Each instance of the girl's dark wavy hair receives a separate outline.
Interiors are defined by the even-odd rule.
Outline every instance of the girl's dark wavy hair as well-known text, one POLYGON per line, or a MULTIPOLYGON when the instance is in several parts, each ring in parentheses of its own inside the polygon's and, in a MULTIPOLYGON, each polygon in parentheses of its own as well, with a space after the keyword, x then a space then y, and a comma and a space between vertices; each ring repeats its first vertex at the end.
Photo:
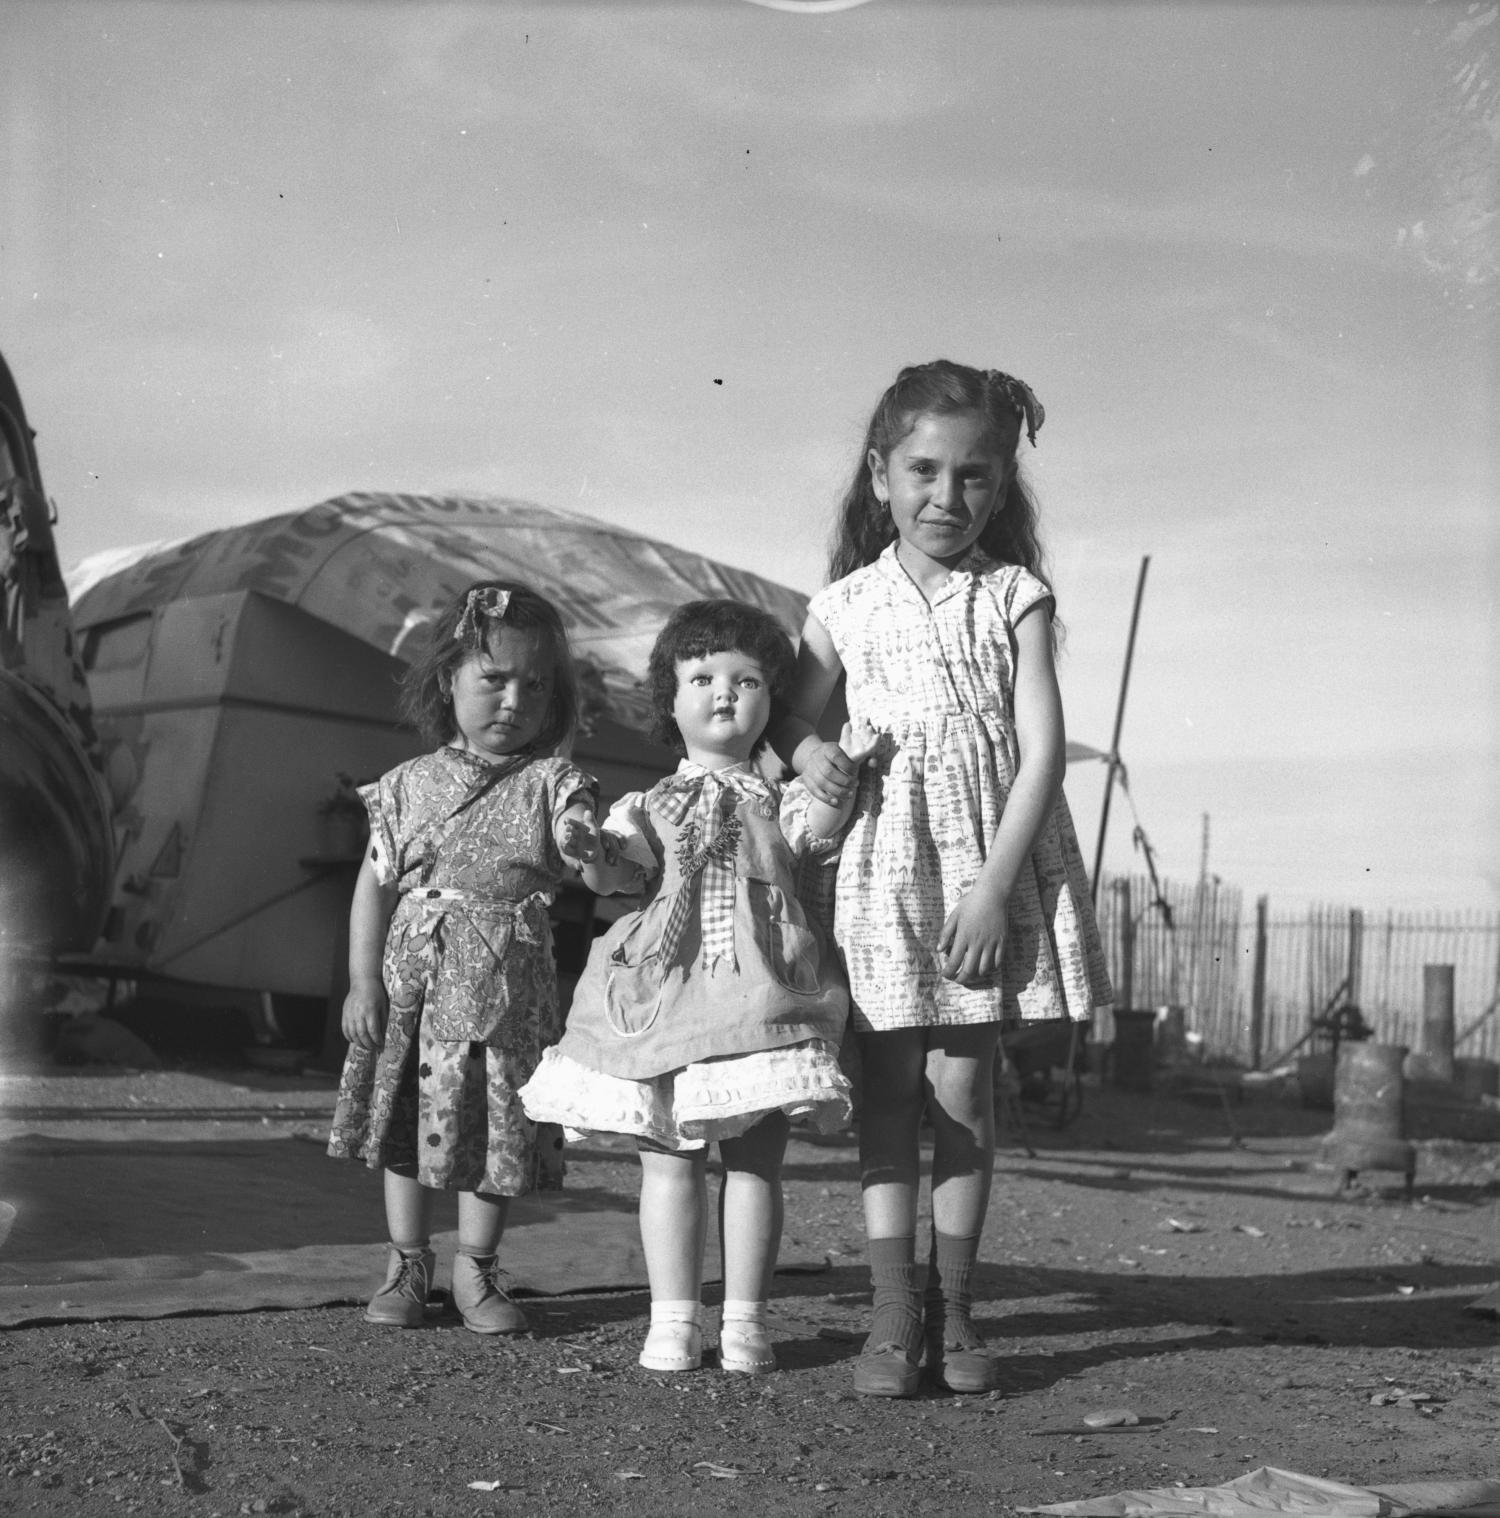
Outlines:
POLYGON ((769 720, 753 752, 759 754, 766 742, 765 733, 773 731, 785 715, 784 699, 795 669, 795 655, 789 635, 773 615, 763 610, 734 600, 718 599, 688 602, 674 611, 655 641, 649 658, 647 681, 652 710, 652 738, 682 754, 686 748, 672 711, 678 689, 678 663, 722 652, 740 651, 758 661, 767 676, 771 698, 769 720))
MULTIPOLYGON (((986 421, 986 441, 1007 464, 1016 459, 1023 419, 1002 375, 941 359, 903 368, 874 408, 853 474, 839 505, 827 564, 830 583, 874 562, 898 536, 890 510, 875 497, 867 458, 872 449, 885 461, 923 415, 977 415, 986 421)), ((1050 573, 1039 535, 1037 506, 1029 488, 1016 467, 1004 492, 976 544, 997 561, 1022 566, 1052 588, 1050 573)), ((1053 616, 1054 641, 1060 638, 1060 622, 1053 616)))
POLYGON ((402 678, 400 713, 430 743, 448 743, 457 735, 451 692, 453 673, 466 658, 488 645, 489 636, 501 625, 536 634, 553 656, 553 689, 546 719, 530 752, 549 753, 568 743, 577 727, 579 710, 578 684, 564 624, 556 607, 528 586, 514 581, 496 579, 474 582, 445 607, 429 628, 426 648, 402 678), (474 632, 460 638, 458 630, 470 592, 489 589, 507 592, 510 600, 502 616, 479 616, 474 632))

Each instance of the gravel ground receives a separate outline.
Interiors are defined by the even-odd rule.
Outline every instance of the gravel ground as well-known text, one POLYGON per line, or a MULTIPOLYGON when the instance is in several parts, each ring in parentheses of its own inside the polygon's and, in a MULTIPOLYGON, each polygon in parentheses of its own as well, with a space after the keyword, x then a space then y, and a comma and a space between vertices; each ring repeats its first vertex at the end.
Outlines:
MULTIPOLYGON (((1471 1305, 1500 1279, 1500 1144, 1422 1143, 1414 1202, 1403 1201, 1399 1176, 1371 1176, 1347 1193, 1317 1159, 1331 1117, 1272 1100, 1236 1106, 1237 1147, 1217 1101, 1089 1090, 1082 1115, 1059 1130, 1045 1108, 1023 1107, 1036 1155, 1013 1124, 1006 1132, 978 1287, 978 1319, 1001 1362, 1001 1389, 975 1398, 926 1392, 908 1403, 854 1397, 849 1380, 869 1307, 853 1142, 794 1139, 788 1155, 785 1259, 828 1264, 778 1276, 772 1311, 782 1369, 770 1377, 646 1374, 635 1363, 648 1305, 643 1291, 527 1300, 534 1331, 516 1340, 482 1340, 445 1315, 415 1333, 374 1329, 355 1307, 40 1326, 0 1332, 0 1511, 22 1513, 397 1515, 980 1514, 1146 1486, 1215 1485, 1264 1464, 1364 1485, 1500 1476, 1500 1322, 1471 1305), (1083 1431, 1085 1413, 1120 1406, 1141 1421, 1115 1430, 1083 1431)), ((198 1068, 135 1074, 41 1071, 0 1080, 0 1135, 234 1137, 320 1132, 333 1098, 329 1079, 198 1068)), ((598 1144, 572 1155, 569 1182, 634 1196, 637 1167, 625 1148, 598 1144)))

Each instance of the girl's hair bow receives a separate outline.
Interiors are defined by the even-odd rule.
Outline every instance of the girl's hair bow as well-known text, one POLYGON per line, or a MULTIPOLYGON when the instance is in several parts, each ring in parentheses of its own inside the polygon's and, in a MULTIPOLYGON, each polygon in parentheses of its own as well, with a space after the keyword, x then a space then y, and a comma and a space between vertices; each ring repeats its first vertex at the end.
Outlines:
POLYGON ((1012 408, 1023 417, 1029 443, 1034 447, 1036 443, 1036 434, 1043 424, 1045 413, 1043 406, 1032 390, 1024 381, 999 370, 987 370, 985 376, 988 387, 1000 393, 1012 408))
POLYGON ((468 591, 463 608, 455 629, 454 641, 476 647, 483 646, 490 622, 503 619, 511 598, 510 591, 491 587, 474 587, 468 591))

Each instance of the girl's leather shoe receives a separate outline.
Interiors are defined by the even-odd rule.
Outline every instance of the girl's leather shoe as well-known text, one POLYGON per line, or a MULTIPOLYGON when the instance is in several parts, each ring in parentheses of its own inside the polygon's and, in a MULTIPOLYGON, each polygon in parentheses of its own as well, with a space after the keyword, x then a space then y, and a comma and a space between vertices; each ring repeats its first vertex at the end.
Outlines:
POLYGON ((854 1389, 858 1394, 893 1398, 909 1398, 917 1395, 920 1379, 920 1370, 917 1362, 900 1343, 886 1342, 874 1345, 867 1343, 855 1365, 854 1374, 854 1389))
POLYGON ((435 1263, 433 1252, 426 1248, 404 1250, 391 1245, 386 1280, 369 1303, 365 1315, 367 1320, 381 1325, 410 1328, 422 1326, 435 1263))
POLYGON ((511 1300, 501 1283, 497 1255, 477 1256, 458 1253, 454 1256, 452 1280, 453 1301, 467 1329, 480 1334, 497 1335, 524 1332, 529 1327, 524 1312, 511 1300))
POLYGON ((983 1393, 994 1389, 998 1380, 998 1365, 975 1335, 973 1343, 965 1343, 960 1335, 955 1342, 945 1342, 942 1335, 927 1341, 926 1366, 929 1375, 935 1384, 953 1393, 983 1393))

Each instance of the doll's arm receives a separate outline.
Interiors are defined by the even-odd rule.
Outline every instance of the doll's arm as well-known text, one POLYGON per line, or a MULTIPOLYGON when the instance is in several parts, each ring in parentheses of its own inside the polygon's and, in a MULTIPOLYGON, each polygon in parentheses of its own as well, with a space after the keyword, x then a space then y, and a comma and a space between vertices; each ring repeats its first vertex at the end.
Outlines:
MULTIPOLYGON (((856 791, 850 787, 837 804, 830 804, 812 796, 807 811, 807 824, 810 831, 820 838, 833 838, 845 827, 852 812, 856 791)), ((861 721, 857 726, 845 721, 837 749, 854 767, 856 775, 861 767, 880 752, 886 741, 885 735, 876 732, 867 722, 861 721)))
POLYGON ((858 767, 838 744, 821 740, 816 729, 842 672, 842 662, 826 629, 815 616, 808 615, 802 631, 796 668, 786 702, 787 714, 770 737, 775 751, 804 781, 814 799, 833 808, 853 799, 858 767))
POLYGON ((1008 905, 1014 886, 1059 793, 1065 766, 1064 721, 1052 650, 1050 617, 1044 603, 1021 617, 1015 628, 1017 647, 1014 706, 1019 765, 985 861, 971 890, 962 898, 944 924, 938 943, 946 976, 966 985, 997 972, 1003 950, 1008 905))
POLYGON ((386 885, 378 879, 372 859, 366 855, 356 879, 350 913, 349 948, 349 989, 342 1008, 341 1028, 350 1045, 369 1051, 380 1048, 384 1040, 388 1001, 381 969, 388 928, 399 894, 394 884, 386 885))

